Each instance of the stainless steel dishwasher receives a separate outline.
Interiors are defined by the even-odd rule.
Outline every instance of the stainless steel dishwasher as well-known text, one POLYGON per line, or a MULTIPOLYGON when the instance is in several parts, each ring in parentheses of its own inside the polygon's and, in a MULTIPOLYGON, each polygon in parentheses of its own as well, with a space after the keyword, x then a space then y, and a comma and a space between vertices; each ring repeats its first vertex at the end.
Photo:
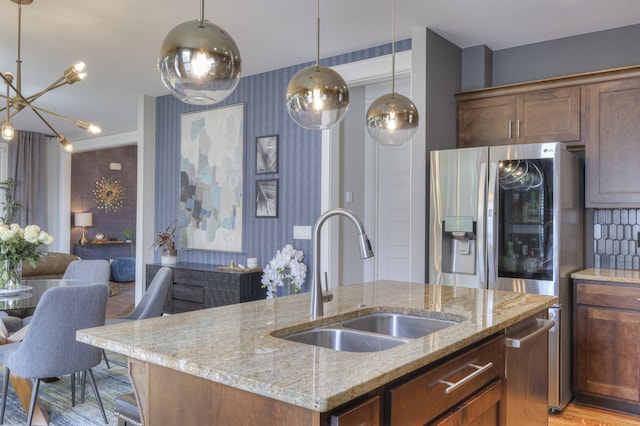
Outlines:
POLYGON ((547 318, 547 311, 538 314, 507 329, 507 351, 506 366, 507 388, 507 403, 506 407, 507 415, 507 425, 526 425, 530 426, 547 425, 548 407, 548 331, 555 323, 547 318))

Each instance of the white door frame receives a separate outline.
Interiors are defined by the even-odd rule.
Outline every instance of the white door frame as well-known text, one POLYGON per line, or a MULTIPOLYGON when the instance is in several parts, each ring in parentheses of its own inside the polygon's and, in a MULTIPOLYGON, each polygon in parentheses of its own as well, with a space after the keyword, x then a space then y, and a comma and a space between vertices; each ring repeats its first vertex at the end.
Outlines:
MULTIPOLYGON (((338 126, 322 132, 321 194, 321 208, 322 212, 339 205, 339 181, 340 171, 339 152, 340 130, 338 126)), ((390 80, 391 75, 391 55, 387 55, 333 67, 345 80, 350 87, 390 80)), ((416 248, 411 250, 411 264, 418 262, 424 266, 425 229, 424 225, 426 194, 422 191, 412 191, 411 212, 413 226, 411 246, 416 248), (424 219, 415 221, 413 220, 420 217, 424 219)), ((328 243, 321 245, 321 271, 329 271, 329 287, 339 287, 337 266, 339 250, 338 225, 336 221, 329 221, 323 229, 322 240, 328 243)), ((416 155, 412 155, 412 176, 422 176, 422 181, 426 178, 425 173, 424 144, 419 144, 416 137, 412 143, 412 153, 415 147, 416 155)), ((410 50, 396 53, 396 77, 411 75, 412 65, 412 53, 410 50)), ((411 281, 424 282, 424 267, 411 267, 411 281)), ((361 117, 364 126, 365 117, 361 117)))

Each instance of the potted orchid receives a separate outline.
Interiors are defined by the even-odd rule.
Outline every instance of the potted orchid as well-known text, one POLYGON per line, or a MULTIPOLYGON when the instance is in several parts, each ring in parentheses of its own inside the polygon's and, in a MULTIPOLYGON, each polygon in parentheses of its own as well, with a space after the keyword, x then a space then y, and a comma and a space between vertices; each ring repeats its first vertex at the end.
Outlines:
POLYGON ((303 284, 306 277, 307 267, 302 261, 304 257, 303 252, 295 249, 291 244, 287 244, 282 249, 277 251, 274 257, 264 269, 261 282, 263 288, 267 288, 267 299, 269 299, 277 297, 278 287, 283 287, 286 295, 297 293, 301 290, 303 284))
POLYGON ((53 242, 53 238, 46 232, 42 230, 36 225, 29 225, 22 229, 17 223, 10 225, 0 222, 0 288, 15 288, 20 287, 22 276, 22 262, 27 261, 34 269, 42 254, 37 250, 40 245, 48 245, 53 242))
POLYGON ((177 251, 175 246, 174 237, 176 226, 175 224, 168 226, 165 231, 158 231, 156 235, 156 241, 151 248, 158 248, 162 250, 161 259, 161 264, 175 264, 177 261, 177 251))

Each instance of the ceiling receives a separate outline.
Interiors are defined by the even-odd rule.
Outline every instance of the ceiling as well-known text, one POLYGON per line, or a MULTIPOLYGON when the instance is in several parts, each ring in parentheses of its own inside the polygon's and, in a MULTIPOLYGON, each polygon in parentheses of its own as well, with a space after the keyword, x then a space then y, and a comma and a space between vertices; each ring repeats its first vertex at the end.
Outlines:
MULTIPOLYGON (((34 104, 72 118, 94 122, 102 127, 104 136, 137 130, 137 95, 161 96, 168 93, 162 84, 156 66, 158 49, 166 33, 177 24, 200 17, 200 2, 196 0, 112 0, 106 1, 35 0, 22 8, 22 91, 25 96, 42 90, 58 78, 66 68, 79 59, 86 62, 89 75, 83 82, 57 89, 44 95, 34 104)), ((484 44, 495 50, 563 37, 640 23, 640 0, 396 0, 396 40, 410 38, 412 29, 428 27, 462 48, 484 44)), ((205 18, 225 29, 235 40, 241 52, 244 76, 315 60, 316 1, 310 0, 244 0, 224 1, 205 0, 205 18)), ((388 43, 391 38, 391 0, 322 0, 321 5, 321 57, 327 57, 388 43)), ((9 0, 0 0, 0 70, 15 73, 17 50, 17 5, 9 0)), ((31 111, 22 111, 11 120, 16 129, 51 133, 31 111)), ((56 130, 73 141, 91 137, 64 121, 51 117, 50 122, 56 130)))

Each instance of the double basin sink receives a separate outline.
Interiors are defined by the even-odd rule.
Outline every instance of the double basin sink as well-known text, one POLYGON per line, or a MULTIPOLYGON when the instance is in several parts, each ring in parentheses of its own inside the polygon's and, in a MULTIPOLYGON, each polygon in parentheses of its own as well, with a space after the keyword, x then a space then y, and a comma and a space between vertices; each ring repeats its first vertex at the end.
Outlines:
POLYGON ((308 344, 340 351, 355 352, 372 352, 386 350, 408 342, 412 339, 420 338, 456 324, 453 320, 397 313, 376 312, 330 324, 317 327, 304 331, 278 336, 291 341, 308 344))

